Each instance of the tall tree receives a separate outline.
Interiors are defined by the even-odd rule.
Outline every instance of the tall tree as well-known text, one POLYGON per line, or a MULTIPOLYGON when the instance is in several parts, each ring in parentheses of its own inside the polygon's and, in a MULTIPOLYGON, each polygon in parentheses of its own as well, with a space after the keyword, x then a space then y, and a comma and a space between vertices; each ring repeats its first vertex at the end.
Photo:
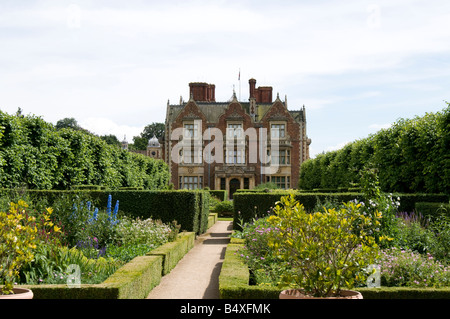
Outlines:
POLYGON ((134 148, 140 150, 145 150, 147 147, 149 139, 150 139, 154 136, 155 136, 159 139, 161 139, 164 135, 165 127, 164 123, 160 123, 154 122, 154 123, 147 125, 144 129, 142 133, 138 136, 133 137, 133 140, 134 148))
POLYGON ((75 118, 63 118, 65 119, 58 120, 56 124, 56 128, 58 129, 67 128, 71 128, 76 130, 80 130, 82 129, 78 124, 78 123, 75 118))

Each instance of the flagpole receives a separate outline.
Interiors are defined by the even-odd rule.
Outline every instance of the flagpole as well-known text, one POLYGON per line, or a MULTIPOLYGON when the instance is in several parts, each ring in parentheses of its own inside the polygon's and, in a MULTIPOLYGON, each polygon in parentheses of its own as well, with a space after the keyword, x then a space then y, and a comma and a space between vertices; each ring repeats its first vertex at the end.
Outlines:
POLYGON ((240 68, 239 71, 239 79, 238 77, 239 83, 239 101, 241 101, 241 87, 240 72, 240 68))

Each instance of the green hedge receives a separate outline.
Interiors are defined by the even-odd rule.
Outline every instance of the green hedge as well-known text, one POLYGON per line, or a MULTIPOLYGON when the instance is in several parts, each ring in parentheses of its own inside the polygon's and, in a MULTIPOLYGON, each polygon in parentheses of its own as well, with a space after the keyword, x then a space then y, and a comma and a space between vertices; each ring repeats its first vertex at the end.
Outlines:
MULTIPOLYGON (((248 222, 255 218, 266 216, 275 205, 276 202, 280 200, 282 196, 288 195, 289 191, 272 191, 267 193, 247 192, 243 192, 235 193, 233 197, 234 213, 234 230, 239 228, 238 224, 244 222, 248 222)), ((295 196, 304 206, 307 211, 312 211, 319 200, 323 202, 328 198, 334 198, 344 202, 355 199, 355 198, 362 199, 362 195, 355 193, 342 193, 338 194, 324 193, 309 193, 295 192, 295 196)))
MULTIPOLYGON (((273 191, 269 192, 238 192, 233 195, 234 215, 234 229, 238 229, 241 222, 249 222, 253 218, 266 216, 275 205, 276 202, 280 200, 282 196, 288 195, 289 191, 273 191)), ((359 193, 306 193, 296 191, 295 196, 298 201, 302 203, 307 211, 312 211, 318 202, 324 203, 328 199, 336 200, 340 202, 347 202, 355 199, 360 200, 364 200, 363 194, 359 193)), ((400 197, 400 211, 411 212, 415 211, 415 202, 448 202, 450 196, 439 194, 394 194, 395 197, 400 197)))
POLYGON ((20 287, 30 288, 33 291, 34 299, 142 299, 147 297, 151 290, 159 284, 162 277, 173 269, 180 259, 194 246, 195 234, 191 232, 189 233, 180 233, 176 241, 165 244, 148 253, 146 256, 141 256, 137 257, 119 269, 101 284, 83 284, 78 288, 74 287, 70 288, 66 285, 24 285, 20 287))
POLYGON ((208 219, 208 229, 212 227, 218 220, 218 213, 210 213, 208 219))
POLYGON ((446 203, 434 202, 417 202, 415 205, 415 211, 421 214, 425 217, 436 217, 441 214, 445 215, 450 216, 450 204, 446 203))
MULTIPOLYGON (((244 263, 237 252, 243 245, 242 241, 232 239, 228 245, 226 251, 219 280, 219 290, 221 299, 278 299, 282 289, 274 287, 267 287, 255 286, 248 284, 250 279, 248 266, 244 263)), ((380 288, 359 288, 353 289, 360 291, 364 299, 450 299, 450 288, 413 288, 403 287, 399 288, 393 287, 382 287, 380 288)))
POLYGON ((359 172, 366 166, 378 169, 378 173, 381 189, 386 192, 413 193, 450 193, 450 104, 440 112, 427 113, 423 116, 410 119, 400 119, 389 128, 382 130, 365 138, 350 143, 338 150, 318 155, 313 159, 303 162, 300 169, 299 189, 307 189, 349 187, 360 181, 359 172))
POLYGON ((73 186, 86 185, 99 185, 112 189, 116 189, 120 187, 140 187, 153 190, 162 189, 169 183, 170 177, 168 165, 163 161, 123 150, 116 146, 108 144, 98 136, 80 130, 68 129, 57 129, 50 123, 45 122, 42 118, 31 115, 11 115, 0 111, 0 187, 11 188, 24 186, 31 189, 69 189, 73 186))
POLYGON ((115 299, 144 299, 152 289, 160 283, 161 277, 163 274, 162 257, 158 256, 139 256, 119 269, 101 284, 106 288, 112 287, 117 290, 117 295, 115 299))
MULTIPOLYGON (((73 196, 82 195, 91 197, 98 208, 106 208, 109 194, 112 194, 113 204, 119 199, 119 210, 132 217, 149 218, 159 219, 165 223, 169 223, 175 220, 181 225, 181 230, 199 233, 203 233, 207 230, 209 211, 209 200, 210 196, 207 191, 195 190, 196 191, 182 190, 153 191, 143 190, 119 190, 115 191, 99 190, 24 190, 34 200, 47 199, 49 206, 60 196, 66 195, 73 196)), ((0 190, 0 195, 8 196, 9 190, 0 190)))
POLYGON ((227 191, 225 190, 209 190, 210 195, 217 197, 219 200, 223 201, 229 198, 227 196, 227 191))
POLYGON ((183 257, 194 245, 195 238, 194 233, 180 233, 177 241, 171 242, 157 248, 148 253, 147 252, 147 256, 162 256, 162 272, 163 276, 169 273, 178 263, 183 257))

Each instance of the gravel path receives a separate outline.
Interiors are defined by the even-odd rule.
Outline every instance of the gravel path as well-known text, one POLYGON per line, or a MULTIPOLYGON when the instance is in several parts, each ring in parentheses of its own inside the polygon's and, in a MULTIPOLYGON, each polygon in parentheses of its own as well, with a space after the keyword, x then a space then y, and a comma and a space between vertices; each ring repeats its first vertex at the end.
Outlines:
POLYGON ((223 261, 227 244, 229 243, 229 236, 232 230, 232 222, 228 221, 219 221, 204 234, 198 237, 193 248, 184 256, 173 270, 162 278, 160 284, 151 291, 146 299, 219 299, 218 279, 223 261))

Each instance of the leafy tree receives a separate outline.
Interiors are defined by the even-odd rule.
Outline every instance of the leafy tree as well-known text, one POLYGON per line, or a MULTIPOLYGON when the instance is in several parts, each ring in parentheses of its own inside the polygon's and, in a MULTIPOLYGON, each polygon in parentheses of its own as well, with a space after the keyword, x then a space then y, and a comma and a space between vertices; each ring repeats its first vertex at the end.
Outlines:
POLYGON ((111 135, 104 135, 99 137, 108 144, 110 145, 114 145, 120 147, 121 147, 121 143, 115 135, 109 134, 111 135))
POLYGON ((154 123, 147 125, 141 133, 140 136, 137 136, 133 137, 133 140, 134 148, 138 150, 145 150, 147 149, 148 141, 154 136, 155 136, 159 139, 161 139, 164 135, 165 130, 165 126, 164 123, 158 123, 154 122, 154 123))
MULTIPOLYGON (((0 188, 8 188, 25 187, 31 189, 67 189, 74 185, 101 185, 111 189, 116 189, 120 187, 141 187, 145 189, 163 189, 169 181, 170 177, 167 165, 163 161, 150 158, 140 154, 130 153, 118 147, 108 144, 102 139, 84 130, 77 130, 70 126, 57 129, 51 124, 35 116, 10 115, 0 111, 0 188)), ((77 124, 73 120, 66 123, 77 124)))
POLYGON ((58 129, 67 128, 76 129, 74 130, 79 130, 83 129, 78 125, 78 123, 75 118, 63 118, 65 119, 58 120, 55 127, 58 129))

